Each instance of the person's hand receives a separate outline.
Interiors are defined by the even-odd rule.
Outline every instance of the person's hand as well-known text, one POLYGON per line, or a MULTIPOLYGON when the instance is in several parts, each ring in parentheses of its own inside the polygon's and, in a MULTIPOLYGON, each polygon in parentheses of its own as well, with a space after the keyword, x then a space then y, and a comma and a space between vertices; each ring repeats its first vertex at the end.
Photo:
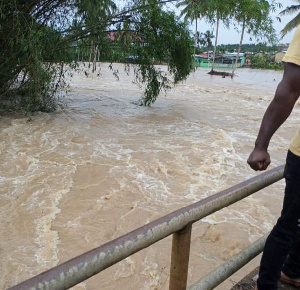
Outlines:
POLYGON ((266 170, 270 163, 271 163, 270 156, 267 150, 259 149, 255 148, 250 155, 247 161, 247 162, 253 170, 258 171, 266 170))

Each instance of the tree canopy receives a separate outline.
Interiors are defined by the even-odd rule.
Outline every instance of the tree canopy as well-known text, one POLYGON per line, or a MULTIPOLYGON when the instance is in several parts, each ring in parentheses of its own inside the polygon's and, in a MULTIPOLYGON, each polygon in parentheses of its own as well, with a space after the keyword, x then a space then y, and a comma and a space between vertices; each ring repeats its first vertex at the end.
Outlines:
MULTIPOLYGON (((135 81, 145 88, 141 104, 149 105, 156 100, 161 91, 166 90, 187 77, 193 68, 194 41, 189 30, 188 20, 196 20, 200 17, 211 23, 216 23, 217 28, 220 20, 225 26, 241 26, 255 36, 262 35, 269 37, 272 33, 272 22, 269 17, 270 8, 277 6, 275 0, 245 0, 237 2, 232 0, 226 2, 219 0, 185 0, 181 1, 163 0, 137 0, 123 1, 103 0, 9 0, 0 2, 0 100, 8 100, 30 111, 41 110, 47 111, 54 110, 57 104, 56 95, 66 87, 65 76, 76 66, 79 61, 87 61, 95 64, 96 60, 111 62, 125 62, 130 58, 134 63, 135 81), (169 2, 174 2, 181 11, 178 17, 164 5, 169 2), (164 63, 168 65, 168 73, 159 70, 157 63, 164 63), (179 20, 181 16, 185 16, 184 21, 179 20)), ((195 36, 199 40, 202 35, 196 29, 195 36)), ((215 40, 215 48, 217 43, 218 31, 216 29, 215 40)), ((207 40, 214 38, 211 32, 207 40)))
MULTIPOLYGON (((300 23, 300 4, 296 5, 292 5, 287 7, 279 13, 279 16, 291 15, 292 14, 297 13, 295 17, 290 21, 286 24, 282 31, 281 30, 282 37, 286 35, 288 32, 297 27, 300 23)), ((300 0, 296 0, 294 1, 300 3, 300 0)))
POLYGON ((74 55, 81 46, 94 52, 100 47, 105 60, 112 62, 133 54, 137 60, 135 71, 136 80, 145 84, 145 90, 143 104, 148 105, 155 101, 161 90, 167 89, 177 82, 186 78, 192 68, 193 45, 187 26, 183 23, 172 12, 164 11, 162 6, 157 0, 137 1, 130 2, 125 8, 119 9, 114 1, 108 0, 34 0, 30 1, 18 0, 1 1, 0 8, 0 99, 9 99, 27 110, 54 110, 56 105, 55 96, 66 85, 65 76, 74 63, 74 55), (158 62, 164 62, 168 64, 170 74, 164 73, 154 65, 158 62), (114 39, 109 38, 110 32, 114 39))

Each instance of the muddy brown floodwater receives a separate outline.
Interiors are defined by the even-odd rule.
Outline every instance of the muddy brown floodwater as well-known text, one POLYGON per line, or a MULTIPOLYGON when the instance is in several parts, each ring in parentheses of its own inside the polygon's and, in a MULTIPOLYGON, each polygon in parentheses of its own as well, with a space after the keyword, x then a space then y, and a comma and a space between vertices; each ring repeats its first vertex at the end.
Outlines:
MULTIPOLYGON (((65 106, 54 113, 36 113, 31 119, 2 114, 0 118, 0 233, 0 288, 5 289, 78 255, 96 247, 175 210, 218 192, 259 174, 248 167, 246 161, 253 146, 262 116, 282 76, 282 72, 239 69, 234 79, 207 75, 208 69, 199 69, 185 81, 158 99, 151 107, 137 106, 143 91, 132 83, 132 75, 127 76, 120 64, 114 65, 120 74, 120 81, 115 79, 106 63, 102 63, 98 72, 87 77, 82 73, 76 73, 72 79, 70 91, 64 99, 65 106)), ((281 208, 284 185, 282 181, 251 196, 240 202, 204 219, 193 226, 192 243, 188 284, 192 284, 204 275, 245 248, 271 229, 277 218, 281 208)), ((171 238, 167 238, 123 261, 73 288, 73 289, 168 289, 171 238)), ((271 169, 284 163, 289 141, 300 121, 299 105, 296 105, 294 112, 273 138, 269 149, 272 157, 271 169)), ((216 289, 226 290, 258 265, 256 259, 216 289)))

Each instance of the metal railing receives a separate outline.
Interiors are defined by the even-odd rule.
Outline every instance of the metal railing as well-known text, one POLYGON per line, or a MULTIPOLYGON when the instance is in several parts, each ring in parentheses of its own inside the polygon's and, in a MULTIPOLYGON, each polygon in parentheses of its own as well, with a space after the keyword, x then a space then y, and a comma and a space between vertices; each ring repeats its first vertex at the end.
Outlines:
POLYGON ((213 289, 220 284, 237 271, 245 265, 262 252, 266 240, 268 235, 266 235, 261 238, 248 247, 248 248, 241 252, 233 258, 220 266, 208 274, 203 277, 198 281, 189 287, 188 290, 208 290, 213 289))
MULTIPOLYGON (((173 212, 110 242, 74 258, 43 273, 13 287, 9 290, 44 289, 67 289, 99 273, 109 267, 145 248, 173 234, 169 289, 174 290, 182 290, 187 288, 187 283, 192 224, 197 221, 254 193, 278 181, 283 178, 284 164, 257 176, 202 200, 173 212)), ((261 252, 263 248, 265 236, 252 246, 245 250, 234 258, 218 268, 209 275, 206 276, 196 283, 192 285, 189 289, 200 289, 205 290, 212 289, 226 279, 235 272, 242 266, 261 252)))

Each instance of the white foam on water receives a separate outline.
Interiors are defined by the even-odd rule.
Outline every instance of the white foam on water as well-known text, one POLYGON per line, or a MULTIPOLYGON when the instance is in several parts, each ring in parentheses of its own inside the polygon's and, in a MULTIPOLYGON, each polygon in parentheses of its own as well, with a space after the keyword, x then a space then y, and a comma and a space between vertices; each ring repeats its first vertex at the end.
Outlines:
MULTIPOLYGON (((1 232, 5 233, 0 246, 6 253, 0 265, 1 274, 0 287, 14 284, 39 273, 61 262, 106 242, 170 212, 216 193, 255 175, 247 166, 246 161, 254 142, 263 113, 276 87, 275 79, 280 79, 282 72, 247 70, 238 70, 238 76, 234 79, 211 77, 203 70, 198 70, 185 81, 162 97, 150 108, 141 107, 135 104, 142 94, 141 90, 133 85, 131 76, 127 76, 119 65, 114 65, 119 69, 121 77, 119 83, 103 65, 100 76, 91 75, 87 78, 79 74, 75 74, 69 95, 65 99, 66 107, 53 114, 39 114, 32 116, 31 123, 24 118, 5 117, 1 123, 0 140, 0 180, 1 232)), ((240 204, 205 218, 202 225, 196 228, 196 247, 194 251, 208 267, 215 265, 260 236, 271 228, 280 210, 280 194, 285 186, 281 185, 246 199, 240 204), (232 236, 226 238, 228 228, 233 230, 232 236), (209 226, 206 234, 197 231, 209 226), (227 243, 232 238, 232 249, 227 243), (219 248, 214 250, 220 238, 219 248), (243 233, 244 237, 239 237, 239 231, 243 233)), ((136 289, 135 278, 145 281, 141 289, 167 289, 168 270, 169 262, 158 258, 148 248, 143 259, 129 258, 119 264, 113 274, 109 274, 103 289, 111 289, 122 280, 128 289, 136 289)), ((275 136, 270 146, 273 166, 282 164, 292 131, 299 124, 300 112, 295 112, 283 129, 275 136)), ((87 281, 73 289, 98 289, 97 282, 87 281)), ((201 275, 194 263, 191 275, 201 275)), ((164 252, 168 252, 170 246, 166 243, 161 246, 164 252)), ((299 105, 294 110, 299 111, 299 105)))

